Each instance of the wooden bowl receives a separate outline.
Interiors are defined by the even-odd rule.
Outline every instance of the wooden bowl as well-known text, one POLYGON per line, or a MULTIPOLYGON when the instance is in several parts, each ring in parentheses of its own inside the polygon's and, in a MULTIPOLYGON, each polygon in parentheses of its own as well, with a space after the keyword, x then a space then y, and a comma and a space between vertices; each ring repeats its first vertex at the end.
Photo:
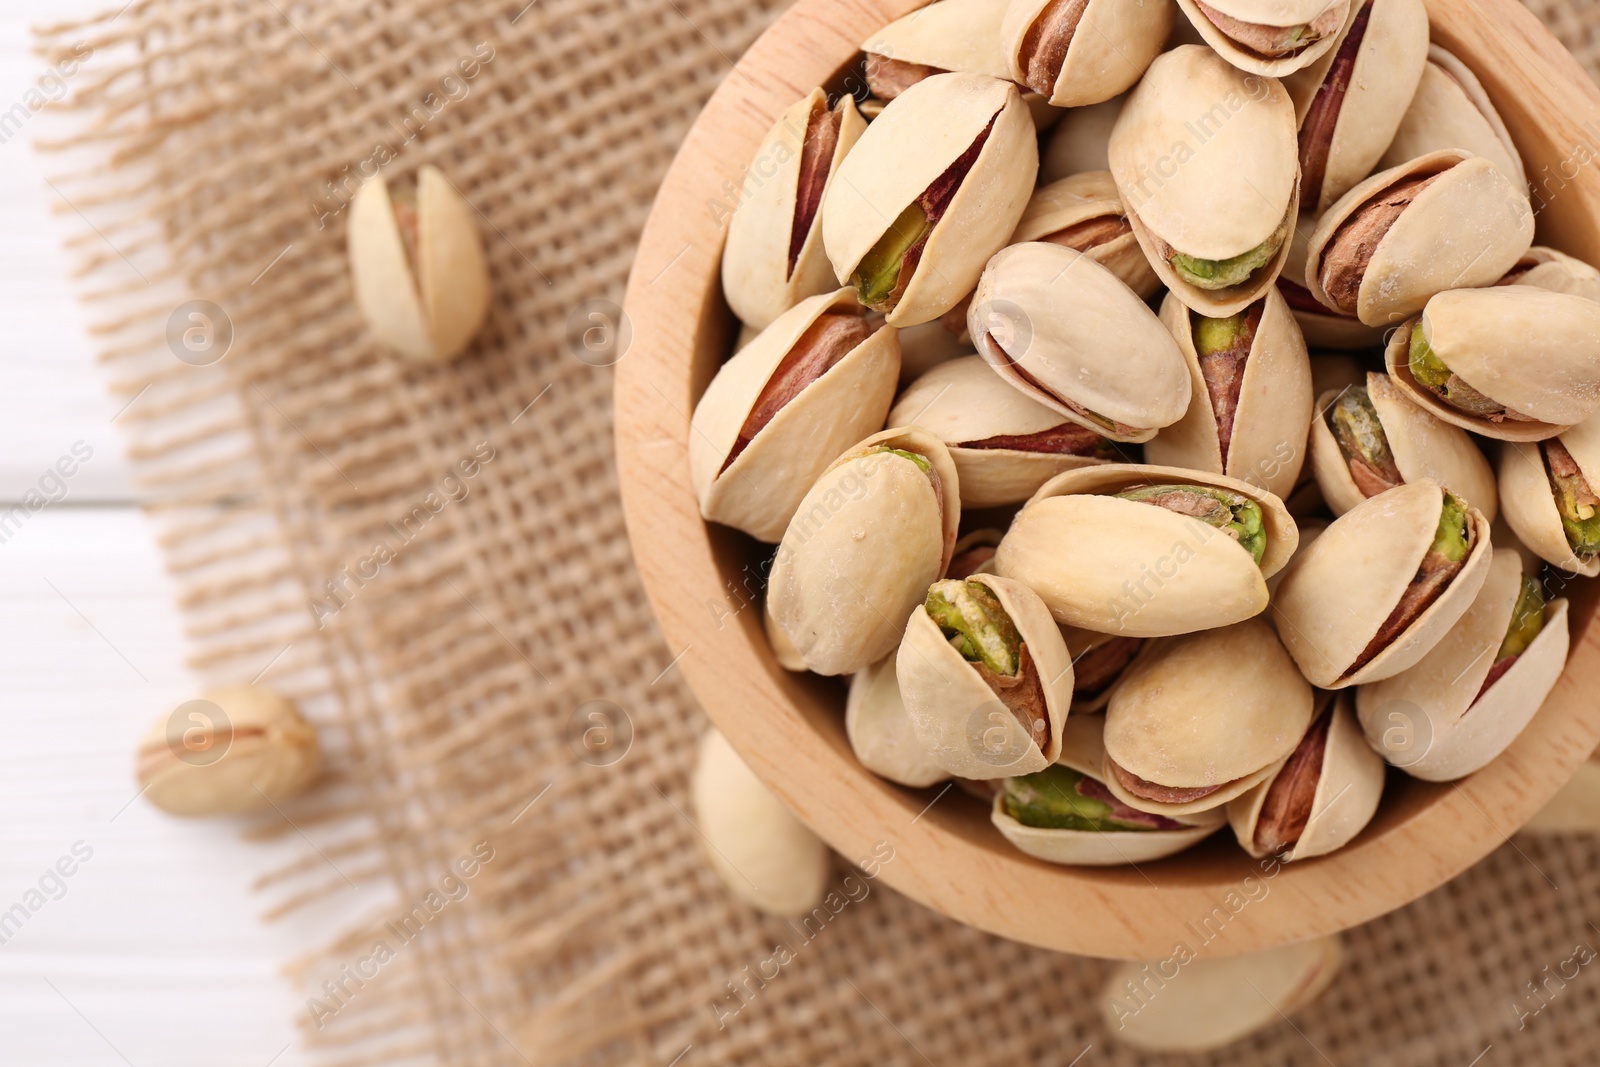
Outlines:
MULTIPOLYGON (((1537 717, 1501 759, 1459 783, 1432 786, 1393 773, 1380 813, 1355 843, 1327 857, 1283 866, 1250 860, 1225 832, 1180 856, 1139 867, 1100 869, 1053 866, 1012 849, 990 824, 987 807, 955 789, 908 790, 879 779, 856 763, 843 730, 844 686, 837 680, 790 674, 776 664, 762 632, 760 548, 739 533, 701 521, 690 483, 687 456, 690 413, 730 346, 734 323, 719 290, 719 260, 728 214, 759 141, 784 109, 814 86, 834 84, 875 30, 918 6, 914 0, 799 0, 747 53, 717 90, 690 132, 662 185, 632 270, 626 304, 633 342, 616 369, 616 439, 622 496, 639 569, 676 663, 714 721, 762 779, 848 861, 868 858, 881 841, 895 850, 880 876, 890 885, 953 919, 1022 942, 1090 956, 1156 960, 1179 944, 1219 955, 1257 951, 1351 927, 1400 907, 1450 879, 1500 845, 1542 806, 1600 740, 1600 698, 1585 691, 1600 681, 1600 652, 1591 623, 1596 604, 1595 583, 1572 583, 1574 638, 1568 668, 1537 717)), ((1516 0, 1427 0, 1435 39, 1475 70, 1511 130, 1534 183, 1541 241, 1600 264, 1600 117, 1600 94, 1573 59, 1516 0)))

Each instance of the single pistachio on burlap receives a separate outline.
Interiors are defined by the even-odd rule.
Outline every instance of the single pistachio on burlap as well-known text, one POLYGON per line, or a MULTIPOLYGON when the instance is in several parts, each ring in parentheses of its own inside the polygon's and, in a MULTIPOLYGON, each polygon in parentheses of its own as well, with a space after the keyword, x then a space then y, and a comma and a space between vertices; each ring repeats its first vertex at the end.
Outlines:
POLYGON ((1413 97, 1388 148, 1378 163, 1379 169, 1388 169, 1441 149, 1456 148, 1491 161, 1516 189, 1528 186, 1523 162, 1506 126, 1476 76, 1460 59, 1436 44, 1429 45, 1427 61, 1413 97))
POLYGON ((1582 297, 1600 303, 1600 271, 1583 261, 1552 248, 1534 245, 1496 284, 1501 285, 1524 285, 1582 297))
POLYGON ((747 171, 751 194, 740 203, 730 219, 721 262, 722 289, 731 309, 742 322, 762 329, 804 298, 834 291, 838 284, 823 249, 821 229, 816 223, 827 183, 867 126, 848 94, 831 108, 824 90, 816 88, 788 109, 767 134, 747 171))
POLYGON ((1159 56, 1130 96, 1115 126, 1108 148, 1110 168, 1141 247, 1161 280, 1189 306, 1214 317, 1233 315, 1260 298, 1279 274, 1286 259, 1299 202, 1298 154, 1293 103, 1279 82, 1245 75, 1202 46, 1183 46, 1159 56))
POLYGON ((1232 477, 1259 486, 1280 497, 1288 494, 1296 483, 1306 455, 1305 434, 1313 415, 1310 364, 1303 337, 1283 298, 1270 288, 1263 299, 1230 317, 1211 318, 1189 309, 1171 292, 1166 295, 1159 315, 1185 357, 1191 380, 1191 399, 1187 413, 1145 445, 1145 458, 1150 463, 1203 470, 1232 477))
POLYGON ((720 731, 713 727, 702 738, 690 788, 704 858, 711 870, 733 895, 768 915, 797 916, 806 914, 822 900, 831 861, 828 847, 755 775, 720 731))
POLYGON ((1375 327, 1388 327, 1421 310, 1430 298, 1446 290, 1491 285, 1518 261, 1532 244, 1535 220, 1525 191, 1511 185, 1489 161, 1452 149, 1438 151, 1377 174, 1356 185, 1322 215, 1308 244, 1306 286, 1323 305, 1375 327))
POLYGON ((366 181, 352 198, 347 243, 356 302, 380 343, 411 359, 443 363, 458 356, 478 332, 488 313, 491 293, 488 267, 472 207, 436 167, 425 165, 419 169, 414 188, 398 187, 391 191, 381 173, 366 181))
POLYGON ((1537 576, 1524 573, 1519 552, 1509 547, 1494 550, 1488 574, 1472 605, 1443 639, 1417 664, 1393 677, 1360 686, 1356 694, 1356 708, 1368 742, 1381 756, 1415 777, 1431 781, 1454 781, 1485 766, 1509 746, 1535 714, 1564 669, 1568 650, 1568 605, 1565 599, 1548 600, 1537 576))
POLYGON ((1303 209, 1318 214, 1371 173, 1392 140, 1421 77, 1428 55, 1428 19, 1422 0, 1355 0, 1337 44, 1316 62, 1285 79, 1285 87, 1297 106, 1303 209))
POLYGON ((849 289, 809 297, 779 316, 760 336, 721 366, 694 410, 689 438, 690 473, 703 516, 770 543, 779 539, 807 489, 842 450, 883 426, 900 371, 897 332, 892 326, 872 330, 849 289))
POLYGON ((273 803, 304 790, 316 776, 322 759, 315 730, 300 714, 293 701, 272 689, 255 685, 229 687, 209 692, 155 722, 144 736, 137 753, 136 774, 147 798, 157 807, 173 815, 192 816, 246 814, 271 808, 273 803))
POLYGON ((907 717, 929 758, 949 774, 979 781, 1042 771, 1059 756, 1061 732, 1071 705, 1073 666, 1060 633, 1043 602, 1024 585, 990 574, 977 574, 965 580, 943 579, 929 587, 924 603, 911 610, 896 658, 896 670, 907 717))
POLYGON ((1310 238, 1317 228, 1317 218, 1303 214, 1294 228, 1290 252, 1282 272, 1276 281, 1276 287, 1290 308, 1310 349, 1358 350, 1371 348, 1383 344, 1383 330, 1363 323, 1353 315, 1347 315, 1330 308, 1318 300, 1305 285, 1307 256, 1310 238))
POLYGON ((1388 375, 1372 372, 1365 375, 1365 384, 1327 391, 1317 398, 1316 408, 1320 415, 1312 425, 1309 447, 1312 463, 1325 501, 1335 516, 1342 515, 1366 499, 1408 481, 1430 480, 1448 487, 1492 523, 1499 511, 1495 475, 1483 453, 1465 431, 1438 419, 1405 397, 1388 375))
POLYGON ((1109 171, 1108 145, 1112 130, 1126 100, 1124 93, 1101 103, 1065 110, 1053 128, 1042 152, 1038 180, 1044 186, 1076 174, 1092 171, 1109 171))
POLYGON ((889 325, 908 326, 938 318, 972 291, 987 259, 1004 245, 1026 205, 1038 170, 1035 128, 1014 84, 979 74, 951 73, 925 78, 891 101, 844 160, 824 195, 822 225, 825 248, 840 283, 855 287, 863 305, 886 313, 889 325))
POLYGON ((993 558, 1004 533, 996 528, 981 528, 972 531, 956 541, 944 578, 964 579, 979 573, 993 573, 993 558))
POLYGON ((1032 89, 1057 107, 1068 108, 1102 103, 1134 86, 1161 50, 1174 18, 1169 0, 1009 0, 1000 31, 1011 79, 1032 89))
POLYGON ((1190 402, 1190 376, 1175 342, 1150 309, 1108 269, 1074 249, 1040 241, 1012 245, 994 256, 984 270, 968 312, 968 330, 981 356, 1011 385, 1075 423, 1119 442, 1148 441, 1158 429, 1179 420, 1190 402))
POLYGON ((898 684, 895 655, 891 654, 879 662, 852 675, 846 703, 845 723, 847 736, 858 761, 870 771, 895 783, 915 788, 936 784, 950 777, 929 755, 917 735, 907 714, 898 684))
POLYGON ((1221 808, 1176 819, 1140 811, 1119 801, 1099 779, 1104 761, 1102 716, 1069 716, 1064 728, 1061 754, 1056 763, 1039 772, 1001 780, 991 808, 991 822, 1020 851, 1048 862, 1070 865, 1105 866, 1142 863, 1169 856, 1199 842, 1217 830, 1223 822, 1221 808))
POLYGON ((872 97, 887 104, 915 84, 939 73, 961 72, 980 74, 1003 80, 1011 80, 1010 68, 1001 39, 1001 27, 1006 5, 995 0, 937 0, 887 24, 860 46, 865 58, 864 74, 872 97))
POLYGON ((1490 527, 1482 513, 1432 481, 1411 481, 1366 500, 1341 516, 1291 563, 1274 597, 1274 619, 1283 642, 1310 683, 1335 690, 1391 677, 1414 665, 1435 646, 1470 606, 1487 576, 1491 554, 1490 527))
POLYGON ((1573 775, 1533 818, 1521 827, 1521 832, 1542 835, 1546 834, 1591 833, 1600 832, 1600 764, 1592 756, 1579 764, 1573 775))
POLYGON ((1536 441, 1552 437, 1600 410, 1600 302, 1528 285, 1444 291, 1428 301, 1421 314, 1394 330, 1385 353, 1385 364, 1397 387, 1413 401, 1443 421, 1501 441, 1536 441))
POLYGON ((1343 955, 1338 938, 1330 936, 1249 955, 1199 958, 1193 950, 1180 943, 1181 953, 1155 964, 1132 962, 1121 964, 1110 975, 1101 996, 1101 1014, 1120 1041, 1137 1048, 1154 1052, 1195 1053, 1218 1049, 1276 1024, 1312 1003, 1331 985, 1339 970, 1343 955), (1159 996, 1148 991, 1152 969, 1159 970, 1159 996), (1169 979, 1167 968, 1177 970, 1169 979))
POLYGON ((784 533, 771 572, 767 601, 774 620, 811 671, 826 675, 851 674, 878 661, 895 650, 912 609, 922 602, 929 586, 945 572, 953 553, 960 513, 959 477, 944 445, 927 431, 912 427, 880 431, 847 450, 828 467, 807 492, 784 533))
POLYGON ((1017 515, 996 553, 995 572, 1033 587, 1062 624, 1128 637, 1152 637, 1179 634, 1235 623, 1259 614, 1268 604, 1265 579, 1279 571, 1296 551, 1298 532, 1282 503, 1271 493, 1235 479, 1181 468, 1128 464, 1106 464, 1066 472, 1046 483, 1017 515))
POLYGON ((1385 779, 1385 763, 1368 745, 1346 693, 1317 692, 1318 710, 1312 723, 1288 760, 1271 776, 1228 804, 1227 816, 1239 844, 1253 857, 1277 856, 1285 862, 1327 854, 1348 844, 1368 824, 1379 806, 1385 779))
POLYGON ((1178 0, 1178 5, 1207 44, 1232 66, 1254 75, 1281 78, 1315 63, 1333 48, 1348 20, 1350 0, 1217 0, 1215 4, 1200 0, 1178 0))
POLYGON ((1106 709, 1102 781, 1125 805, 1174 818, 1222 806, 1271 776, 1294 751, 1311 722, 1314 694, 1269 626, 1257 619, 1233 625, 1152 642, 1117 687, 1106 709))
POLYGON ((1134 660, 1147 644, 1147 639, 1103 633, 1071 626, 1061 626, 1061 631, 1074 665, 1073 712, 1094 713, 1103 710, 1116 686, 1134 660))
POLYGON ((1052 477, 1065 470, 1120 458, 1112 443, 1099 433, 1070 421, 1006 383, 981 357, 972 354, 935 367, 903 392, 888 414, 891 426, 916 425, 932 433, 946 444, 960 477, 962 509, 991 507, 1023 502, 1052 477))
POLYGON ((1503 445, 1498 466, 1499 488, 1503 517, 1521 543, 1539 558, 1562 570, 1590 577, 1600 575, 1600 471, 1600 414, 1567 429, 1558 436, 1541 442, 1509 442, 1503 445))
POLYGON ((1081 173, 1037 188, 1011 239, 1011 244, 1038 241, 1061 245, 1083 253, 1112 272, 1142 299, 1150 299, 1162 286, 1139 245, 1108 169, 1081 173))

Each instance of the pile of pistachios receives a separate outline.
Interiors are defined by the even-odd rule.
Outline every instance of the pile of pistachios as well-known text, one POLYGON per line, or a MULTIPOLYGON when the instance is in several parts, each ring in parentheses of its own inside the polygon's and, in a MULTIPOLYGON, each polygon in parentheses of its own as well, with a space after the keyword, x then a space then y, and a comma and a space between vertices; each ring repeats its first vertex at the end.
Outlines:
POLYGON ((874 34, 838 93, 817 87, 784 113, 759 146, 729 221, 720 281, 743 331, 693 412, 688 459, 702 515, 764 543, 765 631, 783 668, 850 678, 845 728, 863 766, 912 789, 952 780, 990 805, 995 828, 1023 853, 1062 864, 1138 864, 1188 848, 1227 825, 1248 854, 1291 861, 1325 854, 1354 840, 1377 814, 1390 766, 1427 781, 1451 781, 1483 768, 1514 741, 1562 673, 1568 649, 1567 581, 1600 572, 1600 271, 1534 241, 1534 215, 1518 150, 1474 72, 1431 41, 1423 0, 938 0, 874 34))

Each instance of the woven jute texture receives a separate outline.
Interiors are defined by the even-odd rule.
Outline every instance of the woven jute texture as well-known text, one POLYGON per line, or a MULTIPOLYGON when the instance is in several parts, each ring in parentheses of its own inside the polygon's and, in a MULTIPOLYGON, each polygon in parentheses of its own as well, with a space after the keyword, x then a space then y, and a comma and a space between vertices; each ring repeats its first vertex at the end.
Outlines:
MULTIPOLYGON (((181 595, 198 670, 220 684, 262 679, 297 696, 321 727, 333 769, 319 791, 267 818, 260 833, 301 834, 315 846, 262 887, 270 911, 334 909, 339 898, 381 884, 392 895, 288 975, 306 997, 303 1038, 332 1064, 1134 1064, 1093 1008, 1108 965, 1025 948, 956 925, 839 866, 833 880, 844 903, 829 922, 803 930, 732 902, 701 862, 687 797, 688 771, 704 719, 676 674, 630 566, 611 452, 610 369, 574 357, 576 334, 606 327, 656 184, 703 99, 777 10, 778 0, 359 0, 313 4, 227 0, 137 0, 119 13, 40 32, 49 62, 78 58, 53 177, 132 457, 181 595), (472 354, 447 368, 406 365, 376 350, 353 307, 344 254, 346 204, 364 174, 402 175, 436 162, 480 213, 497 293, 489 324, 472 354), (632 730, 621 760, 581 759, 583 731, 632 730)), ((1519 838, 1428 898, 1346 936, 1347 965, 1329 994, 1309 1011, 1197 1064, 1592 1064, 1600 978, 1566 962, 1600 940, 1585 907, 1600 896, 1600 841, 1519 838)), ((1597 8, 1544 2, 1539 12, 1592 69, 1600 68, 1597 8)))

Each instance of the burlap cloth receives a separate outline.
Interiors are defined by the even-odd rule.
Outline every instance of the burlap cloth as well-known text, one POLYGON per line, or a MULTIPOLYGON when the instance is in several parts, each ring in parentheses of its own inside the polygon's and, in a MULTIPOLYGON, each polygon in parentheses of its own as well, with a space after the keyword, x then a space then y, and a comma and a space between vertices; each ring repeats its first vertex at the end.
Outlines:
MULTIPOLYGON (((593 324, 594 301, 621 302, 624 275, 658 179, 704 98, 776 11, 778 0, 375 0, 309 5, 256 0, 141 0, 92 22, 40 31, 49 62, 94 51, 74 74, 54 180, 132 454, 186 612, 196 668, 220 684, 260 678, 299 696, 321 726, 336 773, 260 832, 305 835, 305 860, 267 883, 271 911, 329 909, 352 887, 392 886, 392 900, 289 975, 307 997, 303 1036, 332 1063, 1071 1064, 1135 1063, 1093 1010, 1107 964, 1041 952, 962 928, 876 884, 813 937, 733 902, 702 864, 687 811, 688 766, 705 720, 675 673, 631 567, 613 472, 609 368, 576 359, 568 336, 593 324), (447 369, 402 364, 374 349, 352 304, 344 254, 344 203, 375 163, 401 174, 437 161, 482 214, 497 297, 478 351, 447 369), (609 766, 575 758, 597 708, 621 729, 618 711, 589 701, 613 701, 632 723, 632 748, 609 766), (172 313, 192 299, 211 300, 232 323, 231 343, 221 325, 172 313)), ((1517 838, 1453 884, 1347 936, 1348 964, 1327 997, 1300 1017, 1196 1063, 1592 1064, 1600 975, 1549 981, 1579 945, 1600 946, 1585 903, 1600 899, 1600 840, 1517 838)), ((1594 5, 1540 0, 1539 11, 1592 71, 1600 67, 1594 5)))

